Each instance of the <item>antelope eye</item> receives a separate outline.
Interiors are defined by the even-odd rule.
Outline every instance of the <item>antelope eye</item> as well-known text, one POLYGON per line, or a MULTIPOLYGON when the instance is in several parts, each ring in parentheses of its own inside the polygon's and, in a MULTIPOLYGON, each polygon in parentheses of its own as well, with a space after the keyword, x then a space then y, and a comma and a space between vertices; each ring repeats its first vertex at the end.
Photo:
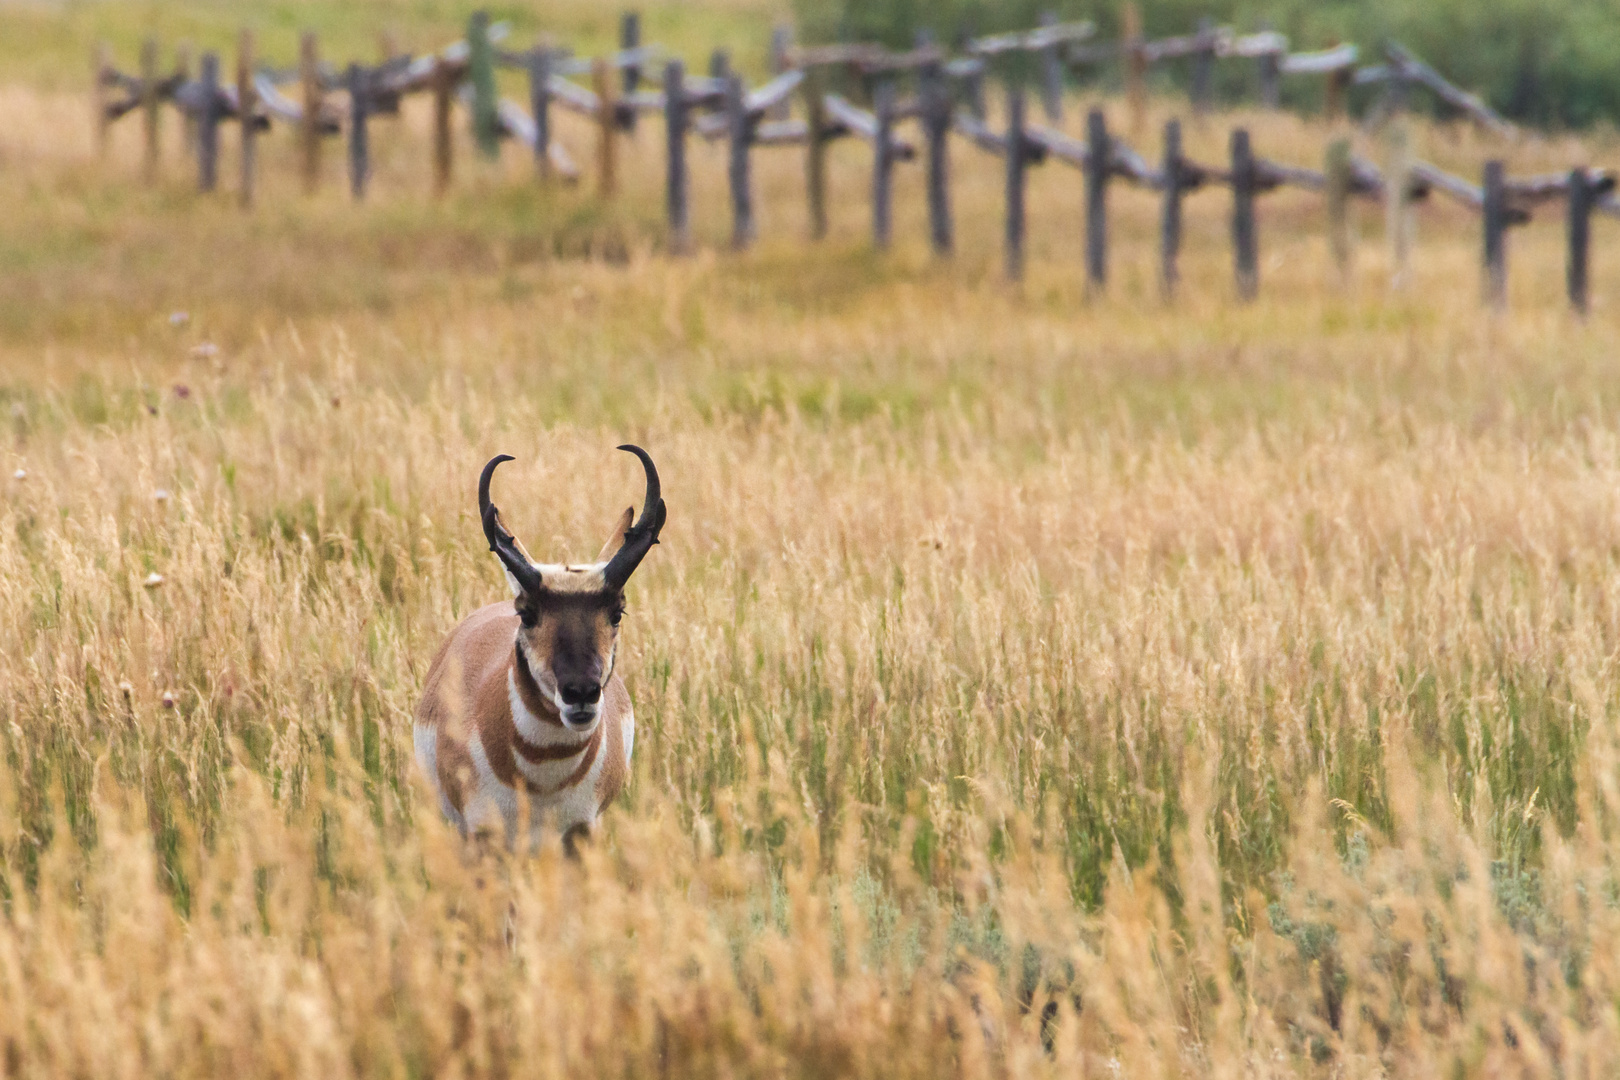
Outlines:
POLYGON ((623 618, 625 611, 624 607, 616 607, 610 610, 609 617, 610 624, 615 627, 619 626, 623 618))

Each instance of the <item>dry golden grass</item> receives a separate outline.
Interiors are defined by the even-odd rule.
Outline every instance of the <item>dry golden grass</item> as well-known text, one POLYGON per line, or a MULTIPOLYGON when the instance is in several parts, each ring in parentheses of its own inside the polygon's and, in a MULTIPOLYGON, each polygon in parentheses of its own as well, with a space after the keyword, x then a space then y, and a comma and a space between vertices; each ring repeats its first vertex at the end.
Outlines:
MULTIPOLYGON (((837 150, 835 237, 804 244, 800 155, 758 155, 764 241, 748 256, 726 256, 721 152, 697 152, 700 255, 677 262, 658 252, 658 126, 637 137, 619 205, 531 187, 521 157, 464 171, 446 204, 429 204, 423 115, 380 128, 372 202, 297 196, 289 139, 271 136, 258 209, 191 196, 176 164, 158 190, 141 189, 131 127, 105 167, 91 161, 81 96, 0 89, 0 390, 10 425, 0 509, 0 1072, 18 1075, 646 1075, 901 1076, 1606 1075, 1616 1068, 1620 910, 1610 845, 1620 806, 1615 657, 1620 640, 1620 328, 1601 222, 1595 314, 1583 325, 1565 314, 1556 212, 1514 237, 1512 311, 1480 313, 1474 223, 1442 205, 1423 211, 1413 289, 1391 297, 1372 208, 1353 288, 1334 285, 1313 199, 1279 193, 1262 206, 1262 299, 1233 305, 1222 194, 1194 197, 1182 301, 1166 308, 1155 295, 1152 198, 1121 188, 1110 292, 1088 300, 1079 271, 1080 179, 1053 163, 1032 178, 1030 277, 1015 289, 999 279, 999 167, 958 146, 959 255, 939 266, 923 250, 918 177, 902 177, 898 249, 881 259, 864 250, 865 148, 837 150), (622 663, 640 718, 632 784, 581 864, 467 846, 439 820, 410 762, 410 718, 431 651, 457 618, 503 591, 472 512, 476 469, 495 451, 517 454, 499 500, 533 552, 588 556, 638 484, 626 437, 651 448, 664 475, 670 526, 632 585, 622 663)), ((1252 117, 1261 153, 1308 164, 1324 133, 1300 121, 1252 117)), ((1428 131, 1426 153, 1472 176, 1488 146, 1428 131)), ((1571 143, 1513 147, 1515 172, 1569 165, 1571 143)), ((1192 136, 1201 160, 1224 151, 1225 117, 1192 136)))

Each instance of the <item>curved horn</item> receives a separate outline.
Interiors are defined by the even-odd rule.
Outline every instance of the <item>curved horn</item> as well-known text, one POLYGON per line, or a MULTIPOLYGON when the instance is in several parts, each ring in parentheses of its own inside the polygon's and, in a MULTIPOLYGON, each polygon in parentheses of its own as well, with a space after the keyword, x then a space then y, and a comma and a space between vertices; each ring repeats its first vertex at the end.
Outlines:
POLYGON ((623 544, 613 556, 603 571, 604 580, 610 589, 621 589, 652 546, 658 542, 658 536, 665 522, 666 512, 661 495, 661 486, 656 468, 648 453, 638 446, 627 444, 619 446, 619 450, 630 452, 640 459, 646 474, 646 493, 641 514, 635 525, 626 531, 623 544))
POLYGON ((489 489, 492 476, 497 466, 506 461, 515 460, 511 456, 502 454, 490 459, 481 473, 478 490, 479 510, 484 531, 492 552, 496 554, 526 593, 535 594, 541 590, 541 579, 539 574, 517 548, 514 537, 505 527, 498 510, 490 501, 489 489))

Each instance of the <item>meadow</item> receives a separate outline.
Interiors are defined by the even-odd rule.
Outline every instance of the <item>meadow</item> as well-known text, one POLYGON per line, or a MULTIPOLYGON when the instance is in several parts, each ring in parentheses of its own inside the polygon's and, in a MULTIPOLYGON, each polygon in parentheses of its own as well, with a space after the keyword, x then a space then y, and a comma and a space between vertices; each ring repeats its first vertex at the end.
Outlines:
MULTIPOLYGON (((1260 299, 1235 302, 1224 193, 1191 197, 1181 297, 1164 304, 1155 277, 1156 199, 1116 187, 1112 279, 1100 296, 1083 284, 1080 176, 1048 163, 1031 177, 1029 274, 1014 287, 1000 273, 1000 164, 956 143, 957 254, 928 255, 917 166, 900 173, 894 250, 869 251, 866 147, 836 147, 830 238, 805 240, 802 150, 758 151, 761 242, 729 254, 722 146, 694 146, 695 255, 663 251, 659 124, 646 121, 624 149, 621 196, 537 184, 521 151, 478 163, 462 131, 452 193, 431 198, 426 102, 374 127, 377 173, 364 206, 348 201, 334 144, 322 193, 303 196, 290 134, 264 139, 259 205, 195 195, 171 118, 163 179, 144 186, 133 119, 97 160, 84 85, 58 74, 104 32, 132 56, 137 8, 73 7, 0 14, 36 52, 0 88, 0 964, 0 1076, 1597 1076, 1620 1058, 1620 891, 1612 851, 1620 816, 1620 323, 1610 221, 1597 221, 1592 315, 1567 313, 1558 209, 1512 235, 1509 310, 1492 317, 1480 305, 1477 222, 1443 203, 1420 209, 1413 281, 1390 290, 1378 207, 1363 208, 1353 281, 1336 280, 1315 196, 1278 192, 1262 202, 1260 299), (505 592, 474 513, 477 469, 505 451, 497 502, 537 557, 587 559, 641 483, 622 441, 647 446, 662 471, 670 524, 631 585, 620 659, 639 720, 631 783, 577 863, 553 840, 530 858, 455 835, 414 770, 409 727, 429 658, 456 619, 505 592)), ((1460 129, 1420 126, 1421 153, 1468 177, 1494 152, 1520 174, 1615 160, 1613 139, 1545 136, 1499 147, 1460 129)), ((1320 120, 1235 112, 1187 132, 1193 157, 1219 161, 1231 123, 1249 123, 1262 155, 1315 165, 1329 131, 1320 120)), ((771 5, 652 6, 653 33, 703 56, 720 26, 763 49, 771 5)), ((459 24, 399 9, 404 45, 430 46, 459 24)), ((262 50, 291 56, 300 5, 261 32, 262 50)), ((371 48, 358 19, 331 14, 333 41, 371 48)), ((164 16, 228 33, 217 7, 164 16)), ((567 119, 561 137, 588 162, 588 132, 567 119)))

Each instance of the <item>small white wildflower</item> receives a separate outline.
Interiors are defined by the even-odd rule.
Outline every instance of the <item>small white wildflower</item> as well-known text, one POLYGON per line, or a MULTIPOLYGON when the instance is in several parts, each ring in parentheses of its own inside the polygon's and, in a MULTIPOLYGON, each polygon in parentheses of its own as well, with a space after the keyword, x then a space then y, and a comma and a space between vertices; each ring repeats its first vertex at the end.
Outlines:
POLYGON ((166 691, 162 694, 161 701, 163 708, 173 708, 175 703, 174 695, 170 691, 166 691))
POLYGON ((133 686, 128 680, 119 681, 118 688, 123 695, 127 698, 131 696, 133 691, 133 686))
POLYGON ((25 479, 27 475, 26 469, 18 468, 13 474, 13 479, 20 481, 25 479))
POLYGON ((161 585, 164 580, 161 574, 154 571, 145 578, 143 583, 146 588, 153 588, 161 585))
POLYGON ((191 356, 196 359, 207 359, 215 357, 218 353, 218 347, 214 344, 210 342, 205 342, 194 346, 191 350, 191 356))
POLYGON ((155 501, 160 503, 165 502, 170 498, 170 492, 166 489, 162 488, 158 488, 154 490, 152 497, 155 501))
POLYGON ((169 322, 172 327, 180 327, 189 323, 190 319, 190 314, 185 311, 176 310, 169 315, 169 322))

